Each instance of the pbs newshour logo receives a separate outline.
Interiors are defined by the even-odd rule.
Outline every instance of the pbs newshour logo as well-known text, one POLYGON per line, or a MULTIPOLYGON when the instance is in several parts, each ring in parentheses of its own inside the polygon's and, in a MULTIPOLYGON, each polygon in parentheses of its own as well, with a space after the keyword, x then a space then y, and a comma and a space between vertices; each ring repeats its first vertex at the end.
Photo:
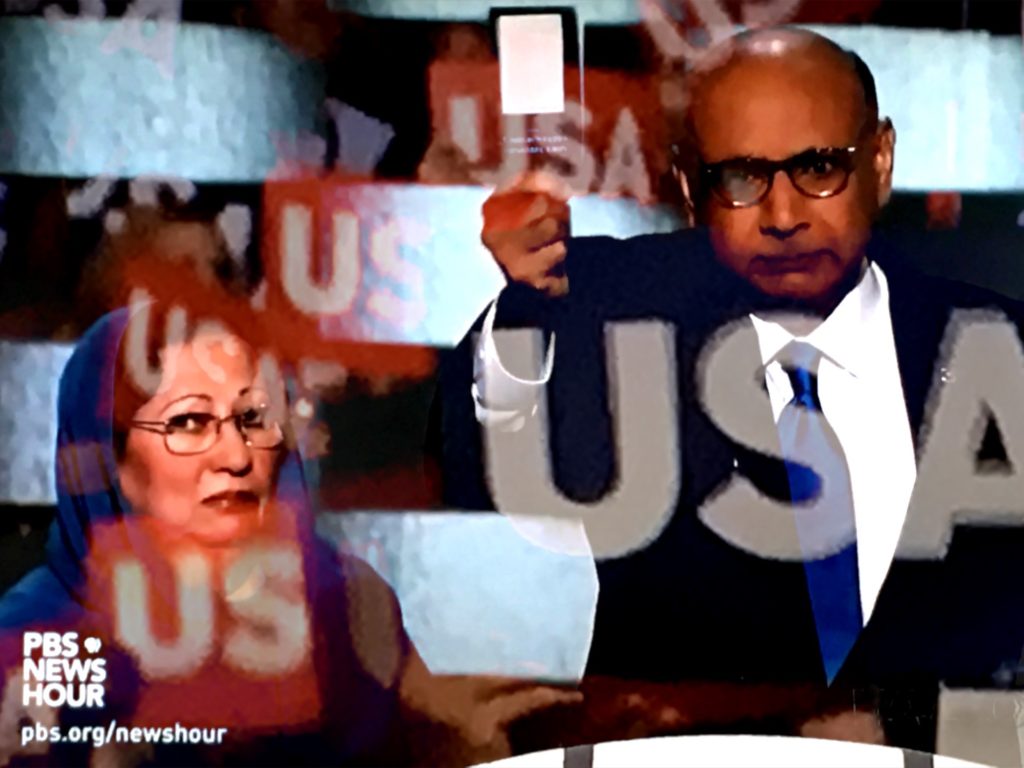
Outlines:
POLYGON ((80 648, 77 632, 26 632, 23 636, 23 706, 40 705, 75 708, 104 706, 104 683, 107 676, 106 659, 96 657, 102 646, 100 639, 95 637, 85 638, 80 648))

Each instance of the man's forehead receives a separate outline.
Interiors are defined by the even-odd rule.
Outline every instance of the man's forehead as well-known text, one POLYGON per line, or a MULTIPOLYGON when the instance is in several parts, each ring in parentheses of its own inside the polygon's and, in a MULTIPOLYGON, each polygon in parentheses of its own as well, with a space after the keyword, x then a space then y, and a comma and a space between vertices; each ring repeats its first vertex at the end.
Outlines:
POLYGON ((712 154, 783 156, 814 146, 846 144, 855 138, 855 134, 866 118, 866 107, 862 87, 851 65, 838 54, 809 45, 774 49, 766 46, 759 50, 737 52, 722 64, 694 79, 691 95, 691 117, 701 149, 712 154))
POLYGON ((821 66, 835 65, 842 69, 852 69, 852 61, 847 51, 830 39, 814 32, 800 28, 780 27, 744 31, 717 43, 705 51, 695 64, 695 72, 710 73, 747 60, 801 60, 812 61, 821 66))

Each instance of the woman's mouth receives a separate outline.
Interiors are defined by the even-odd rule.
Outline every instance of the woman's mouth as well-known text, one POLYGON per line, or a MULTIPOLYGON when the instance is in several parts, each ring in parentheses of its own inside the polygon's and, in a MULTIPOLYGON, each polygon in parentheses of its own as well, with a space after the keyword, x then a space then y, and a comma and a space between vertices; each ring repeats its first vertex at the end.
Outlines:
POLYGON ((241 490, 225 491, 210 495, 202 499, 202 505, 221 511, 244 513, 258 511, 261 501, 259 495, 251 491, 241 490))

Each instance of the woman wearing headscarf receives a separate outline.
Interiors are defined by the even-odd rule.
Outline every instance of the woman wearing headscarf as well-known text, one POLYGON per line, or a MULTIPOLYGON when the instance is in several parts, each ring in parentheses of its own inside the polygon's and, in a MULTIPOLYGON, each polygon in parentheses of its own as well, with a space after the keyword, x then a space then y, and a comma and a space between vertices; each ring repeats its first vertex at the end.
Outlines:
MULTIPOLYGON (((136 339, 149 337, 149 308, 134 313, 127 309, 107 315, 84 335, 66 366, 59 388, 57 464, 58 513, 47 544, 47 563, 29 574, 0 600, 0 628, 7 631, 4 659, 7 686, 21 687, 25 632, 78 632, 78 659, 105 659, 103 707, 64 708, 44 719, 62 727, 115 722, 125 728, 181 728, 117 746, 117 754, 151 764, 219 763, 308 764, 412 760, 402 740, 400 682, 417 659, 402 625, 400 610, 391 590, 362 560, 341 556, 314 536, 298 455, 289 449, 280 398, 260 376, 251 347, 222 328, 190 329, 184 337, 159 346, 157 376, 143 346, 124 343, 136 322, 136 339)), ((83 761, 90 749, 111 749, 90 738, 88 743, 46 744, 49 759, 58 764, 83 761)))

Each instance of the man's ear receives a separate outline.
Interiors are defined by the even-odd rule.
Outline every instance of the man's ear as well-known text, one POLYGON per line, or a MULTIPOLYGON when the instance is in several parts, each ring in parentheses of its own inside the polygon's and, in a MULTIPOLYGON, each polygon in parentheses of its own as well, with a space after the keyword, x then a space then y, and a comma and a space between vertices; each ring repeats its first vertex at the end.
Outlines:
POLYGON ((890 200, 892 189, 896 135, 892 122, 888 117, 880 122, 877 146, 874 158, 874 169, 877 182, 877 201, 879 208, 884 207, 890 200))

